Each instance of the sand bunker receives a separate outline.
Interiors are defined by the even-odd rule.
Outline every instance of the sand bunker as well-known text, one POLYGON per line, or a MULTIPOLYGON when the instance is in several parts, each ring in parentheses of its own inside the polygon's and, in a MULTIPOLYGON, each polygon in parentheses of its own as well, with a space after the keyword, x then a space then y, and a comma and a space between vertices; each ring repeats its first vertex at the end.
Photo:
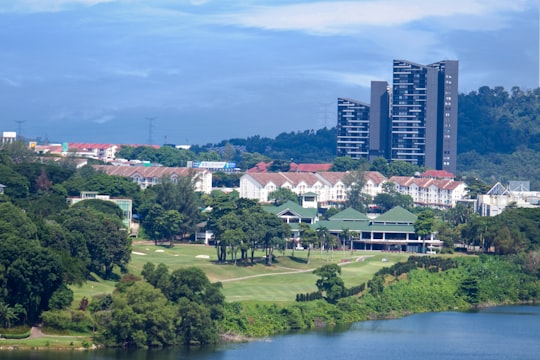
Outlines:
POLYGON ((208 255, 199 255, 195 256, 197 258, 208 259, 211 257, 208 255))
POLYGON ((147 255, 147 254, 140 252, 132 251, 132 254, 139 255, 147 255))

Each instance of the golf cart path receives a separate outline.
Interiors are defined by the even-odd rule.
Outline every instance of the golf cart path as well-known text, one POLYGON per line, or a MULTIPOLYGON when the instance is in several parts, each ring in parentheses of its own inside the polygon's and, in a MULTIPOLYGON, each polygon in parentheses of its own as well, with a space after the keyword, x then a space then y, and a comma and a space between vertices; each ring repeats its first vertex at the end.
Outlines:
MULTIPOLYGON (((272 273, 260 274, 252 275, 229 279, 221 280, 222 283, 227 282, 240 281, 253 278, 269 276, 284 275, 296 274, 314 271, 316 268, 300 270, 296 269, 277 266, 274 267, 278 268, 292 270, 287 272, 272 273)), ((355 259, 354 262, 362 262, 367 258, 373 256, 371 255, 367 256, 360 256, 355 259)), ((337 264, 340 266, 344 266, 353 263, 353 260, 348 262, 343 262, 337 264)))

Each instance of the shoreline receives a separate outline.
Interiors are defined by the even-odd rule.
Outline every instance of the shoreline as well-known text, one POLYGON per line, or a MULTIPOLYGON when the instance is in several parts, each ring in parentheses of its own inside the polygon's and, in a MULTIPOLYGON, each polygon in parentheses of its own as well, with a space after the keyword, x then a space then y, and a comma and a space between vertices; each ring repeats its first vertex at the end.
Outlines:
MULTIPOLYGON (((33 345, 22 343, 15 343, 16 340, 4 339, 0 338, 0 351, 59 351, 63 352, 68 351, 90 351, 108 348, 92 343, 92 336, 85 337, 77 336, 50 335, 44 334, 42 337, 21 339, 17 341, 31 340, 44 341, 44 345, 33 345), (60 345, 70 340, 70 344, 60 345), (3 345, 4 342, 10 342, 10 345, 3 345), (75 346, 74 339, 79 346, 75 346)), ((245 343, 262 340, 279 335, 285 335, 292 332, 279 333, 268 336, 255 337, 229 332, 221 334, 219 343, 224 344, 245 343)), ((540 306, 540 302, 534 301, 526 301, 528 302, 506 303, 497 304, 493 303, 486 303, 480 304, 464 309, 444 310, 451 312, 463 312, 472 311, 501 306, 540 306)), ((397 319, 421 313, 423 312, 408 312, 401 314, 393 313, 382 316, 371 315, 369 319, 358 321, 359 322, 365 321, 397 319)), ((339 323, 334 326, 346 325, 349 323, 339 323)), ((316 327, 305 330, 316 330, 316 327)))

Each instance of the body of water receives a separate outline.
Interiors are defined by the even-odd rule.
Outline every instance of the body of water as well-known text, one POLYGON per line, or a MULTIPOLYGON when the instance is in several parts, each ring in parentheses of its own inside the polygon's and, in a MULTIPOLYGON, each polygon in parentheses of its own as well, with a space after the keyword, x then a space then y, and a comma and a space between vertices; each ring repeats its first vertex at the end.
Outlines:
POLYGON ((540 306, 508 306, 483 309, 476 312, 451 312, 418 314, 399 319, 360 322, 340 329, 315 331, 279 336, 247 343, 225 345, 210 349, 189 351, 176 349, 141 351, 110 350, 88 351, 65 351, 61 352, 47 351, 16 351, 0 352, 0 359, 7 360, 33 359, 38 360, 126 360, 221 359, 225 360, 252 359, 258 360, 267 359, 279 360, 284 359, 304 360, 351 359, 385 359, 416 360, 420 359, 461 360, 540 360, 540 306))

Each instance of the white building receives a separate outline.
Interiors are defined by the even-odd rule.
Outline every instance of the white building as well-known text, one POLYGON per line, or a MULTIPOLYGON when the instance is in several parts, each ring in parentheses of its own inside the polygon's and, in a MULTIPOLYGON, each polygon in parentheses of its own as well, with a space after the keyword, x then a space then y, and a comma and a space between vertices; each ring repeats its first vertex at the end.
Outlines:
MULTIPOLYGON (((247 173, 240 178, 240 197, 245 198, 253 199, 263 203, 269 202, 268 195, 272 192, 280 188, 285 188, 290 190, 300 196, 309 193, 315 194, 320 207, 326 207, 343 203, 347 200, 346 192, 347 188, 344 180, 349 172, 322 172, 310 173, 288 172, 279 172, 277 173, 247 173)), ((382 191, 382 185, 386 178, 381 174, 377 172, 364 172, 366 183, 364 190, 369 195, 374 196, 382 191)))
POLYGON ((456 202, 464 198, 466 191, 466 185, 464 182, 447 179, 422 178, 402 176, 393 176, 387 181, 394 183, 397 191, 402 194, 411 196, 416 206, 422 206, 445 209, 455 206, 456 202))
POLYGON ((92 166, 98 171, 111 175, 129 178, 143 189, 156 184, 160 183, 162 178, 167 177, 174 181, 180 177, 193 176, 195 191, 207 193, 211 193, 212 189, 212 172, 202 169, 193 169, 178 167, 144 166, 121 166, 99 165, 92 166))
MULTIPOLYGON (((347 201, 347 180, 348 172, 331 172, 301 173, 281 172, 279 173, 249 173, 242 176, 240 180, 240 197, 253 199, 265 203, 269 201, 268 194, 280 188, 286 188, 300 196, 307 193, 315 193, 320 207, 338 206, 347 201)), ((426 178, 395 176, 388 179, 378 172, 367 170, 364 174, 365 182, 363 192, 373 197, 383 192, 383 185, 387 182, 392 182, 399 193, 411 196, 415 205, 439 208, 447 208, 455 206, 456 202, 464 198, 466 191, 466 186, 464 182, 448 179, 426 178)))
POLYGON ((478 195, 477 199, 478 205, 478 212, 483 216, 495 216, 503 212, 506 207, 510 205, 523 208, 532 208, 540 206, 540 191, 529 191, 529 182, 525 181, 520 181, 518 182, 510 181, 508 188, 499 183, 495 184, 485 195, 478 195))
POLYGON ((12 143, 16 141, 17 137, 17 136, 16 132, 3 131, 1 142, 4 143, 12 143))

